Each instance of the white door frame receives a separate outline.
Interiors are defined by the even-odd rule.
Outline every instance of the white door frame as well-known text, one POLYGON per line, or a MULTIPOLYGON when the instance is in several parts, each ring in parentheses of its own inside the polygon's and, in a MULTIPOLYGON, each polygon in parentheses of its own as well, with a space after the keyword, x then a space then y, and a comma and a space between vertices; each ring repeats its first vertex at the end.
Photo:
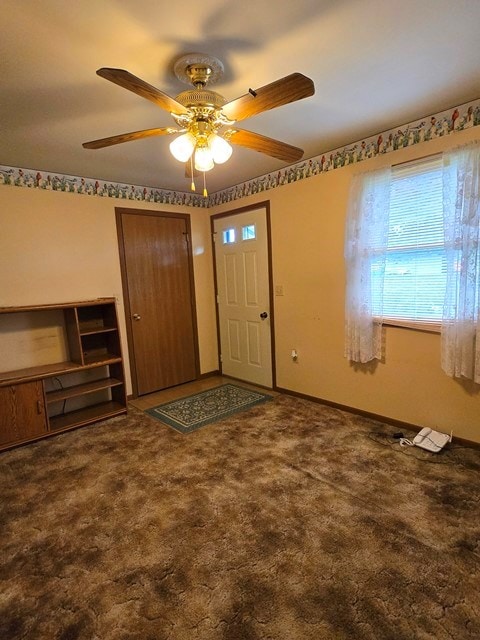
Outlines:
MULTIPOLYGON (((221 218, 230 217, 250 211, 265 208, 266 227, 267 233, 267 254, 269 274, 268 285, 269 289, 268 294, 270 310, 269 308, 270 331, 271 351, 272 389, 276 389, 275 339, 274 320, 274 316, 273 275, 271 233, 270 210, 270 201, 263 201, 254 204, 213 215, 210 219, 214 276, 215 298, 215 306, 217 326, 217 340, 219 357, 221 353, 221 343, 219 313, 217 301, 218 289, 215 244, 215 232, 214 225, 215 221, 221 218)), ((222 362, 219 360, 219 365, 220 375, 222 372, 222 362)))

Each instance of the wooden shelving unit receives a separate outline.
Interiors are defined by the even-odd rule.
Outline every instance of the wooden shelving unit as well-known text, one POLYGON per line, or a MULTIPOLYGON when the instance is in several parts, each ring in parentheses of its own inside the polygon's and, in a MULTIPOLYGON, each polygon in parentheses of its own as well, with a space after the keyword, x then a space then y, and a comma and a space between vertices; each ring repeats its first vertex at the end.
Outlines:
POLYGON ((0 308, 0 348, 7 354, 6 371, 0 372, 0 450, 121 414, 127 411, 125 381, 115 298, 103 298, 97 300, 53 305, 0 308), (15 368, 9 367, 17 357, 21 362, 28 361, 32 365, 15 368), (67 359, 50 362, 59 354, 67 354, 67 359), (31 344, 30 352, 25 351, 25 344, 31 344), (19 323, 11 321, 18 313, 19 323))

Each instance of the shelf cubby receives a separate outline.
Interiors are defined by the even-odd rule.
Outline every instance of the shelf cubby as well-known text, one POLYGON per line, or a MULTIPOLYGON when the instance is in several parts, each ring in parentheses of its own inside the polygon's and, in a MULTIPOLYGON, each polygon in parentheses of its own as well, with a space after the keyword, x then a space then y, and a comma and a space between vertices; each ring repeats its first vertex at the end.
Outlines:
POLYGON ((60 414, 50 418, 50 431, 55 432, 85 425, 104 419, 125 413, 125 406, 118 402, 112 400, 72 411, 64 414, 60 414))
POLYGON ((79 329, 81 335, 89 334, 95 332, 113 330, 117 330, 118 325, 115 310, 110 304, 101 304, 94 307, 80 307, 77 309, 79 329))
POLYGON ((103 330, 81 334, 81 343, 83 364, 87 365, 96 362, 100 363, 120 357, 120 343, 118 329, 110 329, 107 331, 103 330))
POLYGON ((46 398, 47 404, 65 400, 74 397, 96 392, 100 390, 109 389, 116 386, 123 385, 123 381, 115 378, 104 378, 90 382, 64 387, 55 391, 46 392, 46 398))

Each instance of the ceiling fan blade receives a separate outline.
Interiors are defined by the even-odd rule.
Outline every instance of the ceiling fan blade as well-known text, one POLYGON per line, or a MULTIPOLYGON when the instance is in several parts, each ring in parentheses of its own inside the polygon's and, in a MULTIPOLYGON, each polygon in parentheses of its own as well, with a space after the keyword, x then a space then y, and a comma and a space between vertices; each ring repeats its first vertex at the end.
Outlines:
POLYGON ((313 81, 309 78, 299 73, 294 73, 255 90, 251 90, 246 94, 234 100, 227 103, 222 109, 225 116, 232 121, 239 121, 265 111, 305 98, 314 94, 315 90, 313 81))
POLYGON ((132 132, 109 137, 91 141, 82 144, 83 147, 87 149, 98 149, 114 145, 125 142, 132 141, 148 137, 166 135, 177 133, 180 131, 170 127, 165 128, 156 128, 132 132))
POLYGON ((179 114, 188 114, 188 110, 181 104, 167 94, 163 92, 123 69, 107 68, 99 68, 96 73, 100 76, 154 103, 158 106, 172 113, 179 114))
POLYGON ((253 132, 241 129, 234 129, 225 133, 225 138, 233 143, 271 156, 286 162, 294 162, 300 160, 304 154, 303 150, 288 144, 253 132))

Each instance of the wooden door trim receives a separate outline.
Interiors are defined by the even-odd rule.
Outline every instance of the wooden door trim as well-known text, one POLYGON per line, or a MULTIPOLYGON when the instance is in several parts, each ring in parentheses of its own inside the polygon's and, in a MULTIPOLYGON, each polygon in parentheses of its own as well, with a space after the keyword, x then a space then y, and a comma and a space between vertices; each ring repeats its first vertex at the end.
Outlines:
POLYGON ((115 207, 115 212, 119 253, 123 296, 124 307, 127 335, 127 340, 132 388, 132 398, 138 398, 137 368, 135 359, 131 308, 127 274, 123 232, 122 215, 138 215, 171 218, 179 218, 184 220, 186 224, 188 243, 188 264, 191 298, 191 306, 194 342, 195 375, 197 380, 200 376, 198 334, 196 300, 194 276, 192 244, 191 221, 190 215, 184 213, 115 207))
MULTIPOLYGON (((216 264, 215 233, 214 222, 219 219, 232 216, 254 210, 264 208, 266 213, 267 241, 267 255, 269 271, 269 293, 270 315, 270 325, 272 380, 272 388, 276 389, 276 368, 275 345, 275 317, 273 286, 273 267, 272 252, 271 229, 270 201, 268 200, 210 216, 210 220, 213 266, 216 316, 217 330, 217 346, 219 357, 221 353, 220 324, 217 300, 218 292, 218 288, 216 264)), ((222 362, 219 361, 219 369, 221 374, 223 369, 222 362)))

